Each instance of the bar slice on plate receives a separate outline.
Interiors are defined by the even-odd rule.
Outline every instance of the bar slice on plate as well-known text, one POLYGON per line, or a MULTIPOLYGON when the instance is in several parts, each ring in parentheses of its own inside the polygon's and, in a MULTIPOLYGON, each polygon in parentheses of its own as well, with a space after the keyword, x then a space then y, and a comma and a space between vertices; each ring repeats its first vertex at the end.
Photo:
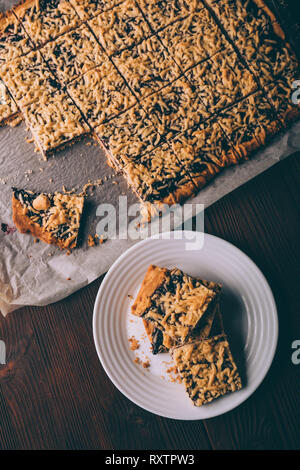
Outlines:
POLYGON ((196 341, 174 349, 172 353, 173 358, 187 392, 192 401, 195 406, 201 406, 229 393, 242 389, 242 382, 235 362, 232 355, 226 335, 219 335, 200 341, 196 341))
POLYGON ((52 194, 36 193, 22 189, 13 188, 12 204, 14 225, 15 224, 20 233, 30 233, 35 237, 40 239, 49 244, 55 245, 63 249, 71 249, 75 248, 77 243, 81 217, 83 211, 84 201, 84 197, 75 195, 56 193, 52 194))
POLYGON ((132 313, 151 323, 153 328, 152 341, 154 345, 154 352, 159 352, 159 348, 161 344, 167 349, 171 346, 184 344, 198 329, 201 325, 201 321, 204 320, 210 309, 214 308, 219 297, 221 286, 214 283, 208 283, 192 277, 184 273, 179 268, 174 268, 170 270, 151 265, 148 269, 137 297, 132 307, 132 313), (162 344, 165 338, 166 343, 162 344), (169 336, 171 340, 167 341, 169 336), (160 330, 161 334, 156 331, 160 330))

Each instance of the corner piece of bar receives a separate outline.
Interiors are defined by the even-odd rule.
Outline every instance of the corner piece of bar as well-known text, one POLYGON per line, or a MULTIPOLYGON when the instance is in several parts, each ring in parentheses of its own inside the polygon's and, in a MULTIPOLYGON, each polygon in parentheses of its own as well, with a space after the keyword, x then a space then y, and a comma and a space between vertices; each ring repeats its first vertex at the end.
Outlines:
POLYGON ((196 341, 177 348, 173 349, 172 354, 176 366, 180 374, 183 383, 189 396, 195 406, 201 406, 229 393, 237 391, 242 388, 242 384, 238 369, 230 350, 229 344, 225 335, 219 335, 200 341, 196 341))
POLYGON ((30 233, 35 237, 49 244, 55 245, 62 249, 72 249, 76 247, 77 243, 80 224, 84 203, 84 197, 75 195, 58 193, 51 194, 39 193, 13 188, 12 203, 13 217, 13 221, 20 233, 30 233))

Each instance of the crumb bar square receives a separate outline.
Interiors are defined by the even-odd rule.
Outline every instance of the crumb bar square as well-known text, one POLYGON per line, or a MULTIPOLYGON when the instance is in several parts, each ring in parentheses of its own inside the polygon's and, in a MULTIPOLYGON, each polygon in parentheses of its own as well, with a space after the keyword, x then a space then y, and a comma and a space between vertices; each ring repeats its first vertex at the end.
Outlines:
POLYGON ((208 60, 203 62, 187 71, 185 75, 203 101, 211 115, 215 114, 224 108, 232 104, 247 95, 255 91, 258 87, 255 79, 252 73, 242 64, 234 50, 230 46, 224 50, 216 54, 208 60))
POLYGON ((199 325, 200 321, 208 310, 218 298, 218 291, 207 287, 206 283, 197 278, 192 277, 184 273, 179 268, 174 268, 170 270, 151 265, 148 269, 138 294, 132 307, 132 313, 146 320, 151 322, 164 333, 173 339, 176 344, 183 344, 191 335, 199 325))
MULTIPOLYGON (((150 320, 143 319, 145 330, 151 344, 152 353, 155 355, 161 353, 167 352, 174 347, 176 347, 176 340, 160 329, 150 320)), ((208 308, 205 314, 191 335, 186 341, 189 342, 206 338, 210 335, 210 332, 214 323, 216 323, 215 319, 216 315, 220 313, 220 308, 217 300, 212 303, 210 308, 208 308)), ((209 281, 201 280, 199 281, 206 287, 214 291, 218 296, 221 289, 221 285, 209 281)))
POLYGON ((35 46, 42 46, 47 42, 55 39, 62 34, 79 26, 81 22, 82 22, 68 0, 28 0, 16 7, 14 10, 22 25, 35 46))
POLYGON ((172 355, 176 366, 180 374, 183 383, 189 396, 195 406, 201 406, 229 393, 237 391, 242 388, 242 384, 238 369, 231 352, 228 341, 225 335, 220 335, 214 337, 188 344, 182 346, 174 349, 172 355))
POLYGON ((74 81, 70 83, 67 87, 68 92, 76 104, 80 109, 91 127, 95 128, 104 122, 117 116, 131 107, 136 104, 137 100, 128 87, 124 80, 107 58, 104 58, 102 65, 91 70, 74 81))
POLYGON ((7 88, 3 82, 4 81, 0 80, 0 125, 2 125, 9 121, 10 119, 15 117, 18 113, 19 111, 16 104, 10 95, 7 88))
POLYGON ((258 31, 249 37, 241 36, 236 40, 236 45, 241 55, 246 62, 248 67, 256 77, 260 84, 262 86, 283 75, 288 74, 299 69, 299 63, 297 58, 290 46, 285 40, 284 33, 281 34, 274 29, 274 24, 258 31))
POLYGON ((192 181, 178 160, 175 155, 165 142, 160 147, 156 147, 153 151, 140 157, 135 161, 133 160, 123 167, 123 171, 128 183, 131 188, 143 202, 158 203, 164 203, 170 205, 181 202, 195 192, 195 188, 192 181))
POLYGON ((170 56, 156 36, 152 36, 130 50, 125 50, 113 58, 114 63, 129 85, 137 97, 141 99, 159 90, 180 76, 181 72, 178 66, 170 56))
POLYGON ((48 43, 41 49, 41 53, 51 69, 60 81, 65 84, 96 66, 101 64, 106 58, 104 51, 93 36, 87 26, 83 25, 77 29, 69 32, 48 43))
POLYGON ((233 163, 237 163, 238 159, 225 133, 217 121, 210 121, 204 124, 188 130, 177 136, 170 142, 170 146, 176 154, 179 160, 191 177, 197 188, 200 189, 223 168, 233 163))
POLYGON ((52 93, 60 88, 60 84, 54 77, 39 51, 33 51, 25 56, 19 57, 3 66, 1 72, 1 77, 19 107, 22 107, 40 99, 41 96, 46 93, 52 93))
POLYGON ((17 19, 12 13, 8 13, 8 14, 0 19, 0 69, 4 65, 18 57, 24 55, 32 50, 33 46, 29 38, 26 33, 17 19))
POLYGON ((84 201, 84 197, 75 195, 58 193, 53 194, 39 193, 13 188, 12 204, 13 212, 13 220, 18 230, 22 233, 30 232, 33 236, 38 238, 47 243, 52 244, 64 249, 74 249, 77 243, 81 217, 83 211, 84 201))
POLYGON ((208 118, 210 114, 207 112, 206 108, 199 97, 194 91, 190 83, 183 76, 168 86, 156 93, 144 99, 141 103, 146 112, 154 121, 160 134, 164 136, 165 140, 171 139, 175 135, 195 126, 208 118))
POLYGON ((67 94, 60 90, 50 95, 46 94, 40 96, 39 101, 35 102, 23 107, 22 111, 24 116, 25 121, 31 131, 35 141, 37 149, 40 150, 44 158, 55 150, 62 148, 68 144, 73 142, 89 132, 90 128, 84 121, 80 112, 67 94))
POLYGON ((198 9, 204 9, 203 4, 198 0, 136 0, 143 13, 145 17, 149 23, 153 31, 157 31, 161 29, 179 19, 189 15, 198 9))
POLYGON ((183 19, 168 26, 159 32, 158 36, 170 54, 183 71, 210 57, 222 49, 228 44, 222 32, 207 9, 201 9, 183 19))
POLYGON ((143 155, 150 152, 161 143, 161 137, 152 121, 147 115, 140 105, 136 105, 125 112, 107 122, 102 124, 95 128, 95 132, 102 146, 107 153, 109 162, 113 167, 121 169, 124 165, 133 160, 136 160, 143 155))
POLYGON ((102 13, 89 21, 88 23, 94 34, 109 56, 111 56, 140 42, 151 35, 151 30, 137 6, 134 0, 125 0, 124 2, 110 10, 102 13))
POLYGON ((277 21, 276 17, 263 1, 259 0, 249 0, 245 1, 241 0, 208 0, 208 4, 212 9, 228 34, 233 41, 240 35, 248 36, 253 34, 258 30, 268 25, 277 21))
POLYGON ((278 120, 275 110, 269 100, 264 98, 263 92, 257 92, 241 101, 220 114, 218 120, 220 125, 226 134, 233 147, 235 152, 240 160, 247 159, 251 153, 265 145, 272 136, 279 132, 281 128, 281 124, 278 120))
POLYGON ((69 0, 79 16, 83 20, 87 20, 90 18, 95 16, 104 11, 109 10, 124 0, 69 0))

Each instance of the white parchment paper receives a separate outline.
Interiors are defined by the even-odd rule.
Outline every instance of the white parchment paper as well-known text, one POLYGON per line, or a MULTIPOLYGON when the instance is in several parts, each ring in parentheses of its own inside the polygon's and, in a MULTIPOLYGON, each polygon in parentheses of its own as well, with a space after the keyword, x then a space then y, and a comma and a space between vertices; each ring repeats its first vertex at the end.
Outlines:
MULTIPOLYGON (((95 181, 102 177, 103 184, 95 188, 89 197, 85 213, 83 240, 82 244, 68 256, 63 252, 42 242, 36 243, 30 235, 22 235, 17 232, 9 233, 0 232, 0 309, 3 315, 25 305, 45 305, 59 300, 91 282, 107 271, 114 261, 130 246, 136 241, 132 240, 109 240, 102 245, 91 247, 87 246, 87 235, 95 233, 98 220, 96 210, 99 204, 108 203, 118 208, 120 195, 127 195, 129 205, 138 201, 129 189, 123 177, 114 174, 113 170, 109 168, 102 150, 92 142, 83 141, 58 153, 45 162, 40 155, 34 152, 34 145, 25 141, 28 136, 24 124, 15 128, 5 127, 0 129, 0 223, 12 226, 11 191, 12 186, 29 190, 47 192, 62 191, 64 185, 69 190, 74 188, 80 191, 89 180, 95 181)), ((227 169, 208 186, 201 191, 190 203, 203 204, 207 207, 228 193, 294 152, 300 150, 300 121, 283 135, 279 136, 265 149, 259 152, 250 160, 238 166, 227 169)), ((3 12, 14 2, 0 1, 0 8, 3 12)))

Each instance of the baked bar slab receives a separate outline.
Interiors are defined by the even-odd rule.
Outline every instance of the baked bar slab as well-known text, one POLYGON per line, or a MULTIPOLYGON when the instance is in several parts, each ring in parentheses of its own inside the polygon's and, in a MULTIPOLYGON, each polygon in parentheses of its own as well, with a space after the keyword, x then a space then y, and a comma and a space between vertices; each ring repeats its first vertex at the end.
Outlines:
POLYGON ((213 55, 217 52, 226 47, 227 42, 219 27, 210 14, 207 9, 201 9, 181 20, 173 23, 158 33, 158 37, 160 38, 170 54, 183 71, 184 71, 202 61, 213 55))
POLYGON ((241 379, 238 370, 231 353, 228 341, 225 335, 221 335, 188 344, 173 350, 173 358, 187 392, 192 401, 195 406, 201 406, 229 393, 240 390, 242 387, 241 379))
POLYGON ((81 19, 86 20, 114 7, 115 6, 120 3, 122 3, 122 0, 70 0, 70 2, 78 14, 81 19))
POLYGON ((51 93, 59 89, 60 85, 51 72, 39 51, 33 51, 25 56, 16 58, 15 60, 6 64, 1 71, 1 77, 19 107, 22 107, 39 100, 42 95, 51 93))
POLYGON ((45 94, 40 97, 39 101, 29 104, 22 109, 25 121, 32 133, 38 150, 40 150, 44 158, 50 153, 65 146, 67 144, 71 143, 90 132, 90 128, 84 121, 80 112, 66 93, 62 91, 58 91, 52 95, 45 94))
POLYGON ((110 10, 106 11, 92 19, 88 23, 93 32, 107 53, 107 54, 111 56, 140 42, 151 35, 151 30, 137 6, 135 0, 125 0, 124 2, 110 10))
POLYGON ((173 81, 181 75, 181 71, 157 37, 153 36, 129 50, 125 50, 120 54, 115 56, 113 60, 119 70, 137 97, 141 99, 159 90, 173 81))
POLYGON ((13 214, 13 220, 18 230, 22 233, 28 232, 47 243, 55 245, 65 249, 71 249, 76 247, 80 223, 84 202, 84 198, 79 196, 59 193, 52 194, 34 193, 30 191, 20 190, 13 188, 12 204, 13 214))
POLYGON ((216 298, 217 294, 215 291, 205 286, 201 280, 187 275, 177 268, 170 270, 151 265, 148 270, 136 299, 132 307, 132 313, 148 321, 150 321, 159 329, 170 337, 176 344, 182 344, 187 340, 198 325, 209 307, 216 298))
POLYGON ((14 11, 31 40, 36 46, 40 46, 66 32, 79 26, 81 20, 68 0, 29 0, 16 7, 14 11))
POLYGON ((105 54, 103 50, 96 40, 87 26, 83 25, 77 29, 69 32, 48 43, 41 49, 41 53, 51 69, 55 74, 61 83, 65 84, 105 61, 105 54))

